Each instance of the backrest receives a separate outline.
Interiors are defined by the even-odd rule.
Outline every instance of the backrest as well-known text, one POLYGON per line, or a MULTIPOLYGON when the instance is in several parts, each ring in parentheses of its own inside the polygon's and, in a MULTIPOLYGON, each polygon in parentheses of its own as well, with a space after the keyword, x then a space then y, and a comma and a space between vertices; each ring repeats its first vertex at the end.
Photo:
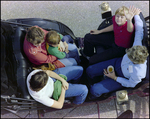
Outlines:
POLYGON ((13 35, 14 31, 14 30, 11 26, 11 25, 1 22, 1 95, 9 95, 7 96, 15 95, 17 91, 15 77, 13 71, 13 67, 11 62, 10 61, 10 50, 11 46, 10 48, 11 43, 6 41, 11 41, 11 36, 13 35))
POLYGON ((26 80, 28 74, 32 71, 32 67, 31 67, 32 65, 26 56, 23 50, 23 44, 26 32, 25 29, 21 28, 23 27, 18 27, 15 32, 14 39, 12 41, 13 53, 15 57, 15 60, 13 61, 15 65, 14 70, 15 68, 15 73, 17 80, 18 91, 21 93, 21 97, 26 98, 30 98, 30 96, 27 89, 26 80))

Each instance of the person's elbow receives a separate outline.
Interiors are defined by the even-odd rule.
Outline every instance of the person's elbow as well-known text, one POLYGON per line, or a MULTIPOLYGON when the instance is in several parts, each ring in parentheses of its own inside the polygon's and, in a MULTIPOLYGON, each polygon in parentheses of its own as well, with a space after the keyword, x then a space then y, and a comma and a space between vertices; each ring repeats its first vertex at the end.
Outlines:
POLYGON ((57 109, 62 109, 63 108, 63 104, 59 104, 59 106, 57 106, 57 109))

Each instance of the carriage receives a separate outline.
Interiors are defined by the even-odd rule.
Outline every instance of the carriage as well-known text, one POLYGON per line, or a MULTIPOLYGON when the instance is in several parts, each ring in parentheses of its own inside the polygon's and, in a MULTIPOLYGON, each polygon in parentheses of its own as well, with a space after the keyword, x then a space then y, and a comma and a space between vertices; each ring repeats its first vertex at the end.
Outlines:
MULTIPOLYGON (((80 44, 79 39, 80 38, 75 36, 73 32, 69 27, 62 23, 58 21, 46 19, 36 18, 18 18, 20 19, 15 19, 1 20, 1 113, 4 114, 9 112, 13 113, 17 113, 18 111, 33 110, 37 110, 39 115, 40 116, 44 114, 44 109, 47 112, 58 110, 46 106, 34 100, 29 94, 26 84, 26 78, 28 74, 32 71, 32 65, 30 61, 28 59, 23 51, 23 43, 26 32, 29 27, 37 25, 38 26, 46 30, 54 30, 62 34, 63 35, 70 35, 74 41, 74 43, 77 45, 78 49, 80 44)), ((136 94, 141 97, 149 96, 149 58, 148 56, 147 69, 147 73, 145 78, 134 88, 126 88, 122 89, 127 91, 129 95, 136 94)), ((78 106, 83 106, 88 105, 99 102, 108 102, 113 99, 116 98, 116 92, 110 92, 112 93, 105 94, 101 96, 101 98, 94 100, 89 100, 87 99, 83 104, 79 105, 74 105, 70 103, 64 103, 64 105, 62 109, 70 108, 78 106)), ((143 45, 147 47, 149 50, 149 16, 144 18, 142 13, 140 13, 140 16, 143 21, 144 32, 144 36, 142 41, 143 45)), ((112 16, 106 19, 98 26, 98 30, 106 27, 112 24, 112 16)), ((80 55, 81 60, 81 64, 79 65, 83 66, 84 70, 86 70, 88 62, 88 61, 84 56, 80 55)), ((101 52, 106 49, 102 47, 96 47, 95 53, 101 52)), ((84 72, 80 83, 85 84, 86 84, 85 73, 86 72, 84 72)), ((101 80, 102 77, 101 76, 99 80, 101 80)))

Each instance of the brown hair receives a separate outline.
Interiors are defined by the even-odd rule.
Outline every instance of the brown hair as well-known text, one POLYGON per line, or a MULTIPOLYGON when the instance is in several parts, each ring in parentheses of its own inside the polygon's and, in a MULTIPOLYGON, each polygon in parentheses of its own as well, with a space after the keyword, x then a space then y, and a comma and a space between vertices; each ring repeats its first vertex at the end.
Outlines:
POLYGON ((126 49, 126 54, 127 52, 128 57, 133 63, 138 64, 143 64, 147 58, 149 54, 147 48, 144 46, 134 46, 128 49, 126 49))
POLYGON ((54 45, 59 44, 59 43, 61 40, 60 35, 55 31, 52 30, 48 32, 46 38, 47 43, 54 45))
POLYGON ((33 75, 32 76, 29 82, 30 84, 30 88, 31 86, 32 90, 37 91, 41 90, 46 84, 48 80, 48 76, 44 71, 40 71, 38 72, 33 75))
POLYGON ((44 39, 45 34, 44 33, 40 28, 33 26, 34 27, 30 27, 28 31, 26 39, 27 39, 27 41, 31 42, 33 44, 37 44, 41 43, 44 39))
POLYGON ((122 16, 125 16, 124 12, 124 10, 127 14, 129 10, 127 7, 123 6, 119 8, 118 8, 115 13, 115 15, 118 14, 122 16))

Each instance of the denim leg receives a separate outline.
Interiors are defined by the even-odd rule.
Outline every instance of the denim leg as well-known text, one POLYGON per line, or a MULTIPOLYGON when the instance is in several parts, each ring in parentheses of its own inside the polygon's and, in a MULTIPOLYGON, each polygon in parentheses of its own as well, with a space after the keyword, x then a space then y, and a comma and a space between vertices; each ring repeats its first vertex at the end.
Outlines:
POLYGON ((66 66, 64 67, 71 66, 76 66, 77 64, 76 60, 73 58, 62 58, 64 59, 60 59, 58 60, 66 66))
POLYGON ((90 92, 91 93, 93 97, 100 97, 103 93, 107 93, 118 90, 123 88, 123 86, 119 83, 113 80, 114 79, 107 78, 97 83, 92 86, 91 85, 90 92))
POLYGON ((62 42, 66 41, 66 43, 73 43, 73 40, 70 35, 67 35, 63 36, 63 37, 61 41, 64 41, 62 42))
POLYGON ((76 45, 69 43, 68 42, 68 47, 69 53, 67 54, 67 58, 74 58, 77 62, 79 64, 81 60, 80 59, 78 51, 76 45))
POLYGON ((103 74, 105 68, 106 70, 108 66, 111 65, 115 68, 113 69, 117 69, 119 67, 120 69, 122 58, 115 58, 110 60, 105 61, 92 65, 89 66, 86 70, 86 72, 89 78, 90 76, 91 80, 93 78, 96 76, 104 75, 103 74))
POLYGON ((69 66, 67 67, 59 68, 54 70, 54 72, 58 74, 62 74, 66 76, 67 76, 67 82, 78 83, 83 73, 83 68, 80 66, 69 66))
MULTIPOLYGON (((111 65, 114 67, 115 72, 117 76, 124 77, 122 72, 121 69, 121 64, 122 58, 114 58, 116 59, 112 59, 107 61, 102 62, 92 65, 87 68, 87 73, 89 77, 89 80, 91 80, 96 76, 103 75, 103 69, 107 69, 108 66, 111 65)), ((105 79, 99 82, 94 84, 95 85, 92 85, 90 89, 90 94, 91 92, 92 96, 97 97, 101 96, 104 92, 105 93, 111 92, 122 88, 124 87, 119 83, 115 81, 114 80, 107 77, 105 77, 105 79)))
POLYGON ((85 100, 87 96, 88 92, 88 87, 87 89, 86 85, 78 84, 70 84, 69 82, 69 88, 70 89, 66 90, 65 97, 74 97, 73 103, 76 104, 82 104, 85 100))

